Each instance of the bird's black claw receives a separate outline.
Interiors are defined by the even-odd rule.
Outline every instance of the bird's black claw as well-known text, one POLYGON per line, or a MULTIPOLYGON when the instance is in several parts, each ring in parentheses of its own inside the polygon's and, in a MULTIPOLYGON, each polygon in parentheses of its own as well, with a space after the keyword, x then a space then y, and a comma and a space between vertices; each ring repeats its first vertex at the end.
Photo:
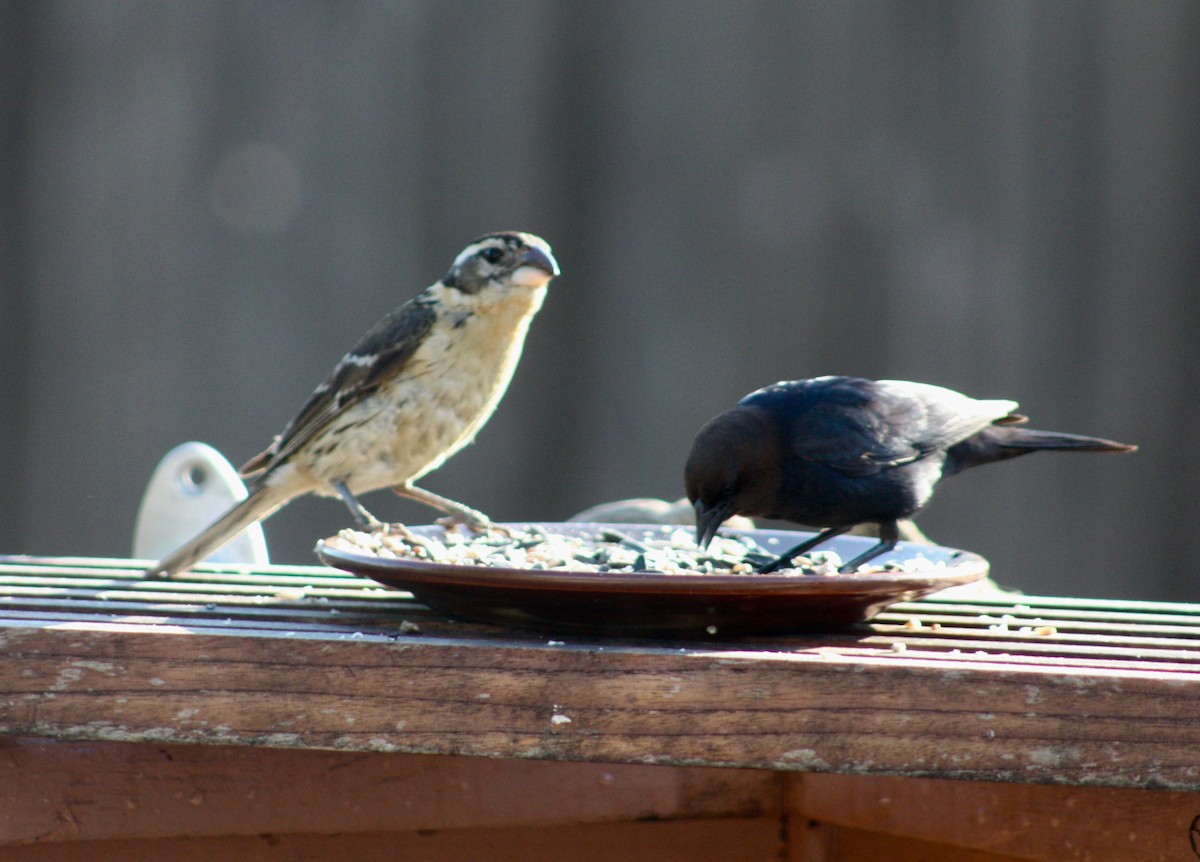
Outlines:
POLYGON ((754 571, 759 574, 765 574, 773 572, 790 564, 790 559, 783 557, 775 557, 755 567, 754 571))

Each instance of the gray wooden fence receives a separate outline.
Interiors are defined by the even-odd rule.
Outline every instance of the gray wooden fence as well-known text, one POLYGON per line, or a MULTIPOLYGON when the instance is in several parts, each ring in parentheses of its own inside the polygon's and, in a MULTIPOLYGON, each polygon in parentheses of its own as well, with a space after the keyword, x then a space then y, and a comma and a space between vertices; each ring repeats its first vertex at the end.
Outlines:
MULTIPOLYGON (((559 519, 603 499, 681 495, 681 464, 695 429, 747 391, 774 380, 837 372, 928 380, 981 396, 1017 398, 1036 425, 1140 443, 1133 457, 1037 455, 949 480, 920 522, 935 539, 989 556, 999 581, 1033 592, 1200 599, 1197 476, 1200 234, 1200 3, 1177 2, 460 2, 346 3, 3 0, 0 12, 0 551, 126 555, 139 495, 156 460, 178 441, 205 439, 239 462, 265 445, 362 329, 439 276, 467 239, 510 226, 546 235, 565 269, 533 331, 511 392, 476 444, 424 483, 503 519, 559 519)), ((336 502, 298 501, 266 525, 276 559, 310 562, 312 543, 347 522, 336 502)), ((430 514, 405 502, 376 499, 371 508, 415 523, 430 514)))

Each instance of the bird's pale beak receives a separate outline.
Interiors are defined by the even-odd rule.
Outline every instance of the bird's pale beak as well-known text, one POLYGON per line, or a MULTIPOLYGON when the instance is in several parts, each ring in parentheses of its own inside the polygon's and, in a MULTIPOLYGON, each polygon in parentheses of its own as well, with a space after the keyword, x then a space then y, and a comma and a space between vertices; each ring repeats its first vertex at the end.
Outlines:
POLYGON ((696 516, 696 544, 702 548, 707 548, 721 525, 731 514, 729 503, 719 503, 711 507, 707 506, 703 500, 697 499, 693 505, 696 516))
POLYGON ((536 246, 529 246, 517 260, 517 268, 524 266, 534 267, 541 270, 553 277, 560 275, 560 270, 556 260, 548 251, 536 246))

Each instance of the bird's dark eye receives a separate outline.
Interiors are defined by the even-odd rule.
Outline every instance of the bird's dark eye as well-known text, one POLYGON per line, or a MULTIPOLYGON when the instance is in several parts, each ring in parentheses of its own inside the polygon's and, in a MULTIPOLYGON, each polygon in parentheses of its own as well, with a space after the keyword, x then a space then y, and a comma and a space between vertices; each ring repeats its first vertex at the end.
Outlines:
POLYGON ((492 247, 483 250, 480 254, 485 261, 491 264, 496 264, 503 258, 503 251, 498 248, 492 247))

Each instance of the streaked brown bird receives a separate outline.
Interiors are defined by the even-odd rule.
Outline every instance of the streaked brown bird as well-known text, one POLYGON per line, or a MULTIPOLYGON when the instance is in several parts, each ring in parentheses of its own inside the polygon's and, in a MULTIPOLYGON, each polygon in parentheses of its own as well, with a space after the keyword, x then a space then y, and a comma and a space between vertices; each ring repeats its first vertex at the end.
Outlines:
POLYGON ((706 548, 722 522, 732 514, 783 520, 823 528, 817 534, 759 569, 770 572, 860 523, 878 523, 880 541, 844 565, 841 571, 852 571, 896 546, 899 520, 911 517, 926 505, 942 477, 973 467, 1044 450, 1130 452, 1137 447, 1103 439, 1023 428, 1026 418, 1014 412, 1018 403, 1007 400, 978 400, 942 387, 915 382, 830 376, 780 382, 752 393, 700 428, 685 466, 685 490, 697 514, 697 543, 706 548))
POLYGON ((357 495, 391 486, 397 493, 448 513, 452 520, 478 529, 489 525, 486 515, 413 484, 473 440, 505 393, 521 354, 528 327, 543 303, 549 281, 560 273, 548 243, 529 233, 501 232, 477 238, 458 255, 448 273, 439 281, 383 318, 347 353, 269 448, 242 466, 250 494, 192 540, 147 571, 148 577, 169 576, 187 569, 214 552, 250 524, 265 518, 304 493, 340 497, 362 527, 381 525, 358 501, 357 495))

